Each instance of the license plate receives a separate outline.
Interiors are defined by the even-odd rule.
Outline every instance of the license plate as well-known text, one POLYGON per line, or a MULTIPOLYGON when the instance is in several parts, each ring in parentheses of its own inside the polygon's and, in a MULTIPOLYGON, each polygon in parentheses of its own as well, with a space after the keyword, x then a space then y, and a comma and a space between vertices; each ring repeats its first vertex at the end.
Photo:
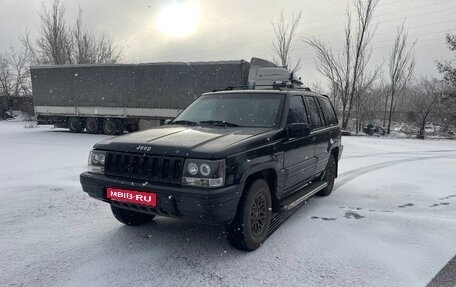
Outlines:
POLYGON ((107 188, 107 198, 116 201, 128 203, 132 203, 149 206, 156 206, 157 202, 157 198, 155 193, 143 192, 131 190, 122 189, 114 188, 107 188))

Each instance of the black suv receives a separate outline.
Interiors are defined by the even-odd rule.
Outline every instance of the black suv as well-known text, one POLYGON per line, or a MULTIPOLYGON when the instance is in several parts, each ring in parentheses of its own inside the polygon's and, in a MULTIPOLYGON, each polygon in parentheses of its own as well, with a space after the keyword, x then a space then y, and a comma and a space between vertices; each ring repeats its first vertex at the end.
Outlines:
POLYGON ((245 90, 204 93, 171 122, 163 126, 106 140, 96 144, 90 154, 88 171, 81 174, 80 179, 84 191, 92 197, 109 203, 116 219, 125 224, 137 226, 148 222, 158 215, 225 224, 227 238, 234 247, 245 250, 255 250, 267 238, 272 216, 294 207, 315 194, 325 196, 331 194, 342 151, 340 127, 333 107, 327 97, 302 89, 282 89, 278 90, 245 90))

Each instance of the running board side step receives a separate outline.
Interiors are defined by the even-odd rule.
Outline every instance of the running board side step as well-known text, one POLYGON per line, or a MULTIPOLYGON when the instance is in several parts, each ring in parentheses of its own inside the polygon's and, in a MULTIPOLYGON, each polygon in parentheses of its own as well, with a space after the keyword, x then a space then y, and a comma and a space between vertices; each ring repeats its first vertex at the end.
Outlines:
POLYGON ((326 182, 316 182, 307 185, 303 187, 290 196, 288 197, 282 202, 281 211, 286 211, 298 206, 304 201, 315 195, 317 193, 326 187, 327 187, 328 183, 326 182))
POLYGON ((279 212, 272 218, 269 226, 267 235, 268 237, 276 230, 302 205, 310 198, 318 192, 323 189, 328 185, 327 182, 318 182, 309 184, 303 187, 294 194, 287 198, 282 202, 282 206, 279 212))

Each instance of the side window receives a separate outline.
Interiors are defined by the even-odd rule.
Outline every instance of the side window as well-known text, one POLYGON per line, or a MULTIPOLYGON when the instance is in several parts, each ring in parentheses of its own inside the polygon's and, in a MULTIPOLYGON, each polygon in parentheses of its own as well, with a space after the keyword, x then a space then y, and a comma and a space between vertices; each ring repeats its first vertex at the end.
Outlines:
POLYGON ((293 96, 290 101, 290 105, 288 113, 287 122, 287 123, 291 124, 292 123, 307 123, 307 114, 304 106, 303 101, 301 96, 293 96))
POLYGON ((338 123, 338 121, 334 110, 328 98, 319 98, 320 105, 323 111, 324 116, 326 120, 327 125, 337 125, 338 123))
POLYGON ((324 123, 320 115, 319 109, 316 102, 314 97, 309 96, 305 96, 305 101, 308 113, 308 118, 312 123, 313 128, 318 128, 323 127, 324 123))

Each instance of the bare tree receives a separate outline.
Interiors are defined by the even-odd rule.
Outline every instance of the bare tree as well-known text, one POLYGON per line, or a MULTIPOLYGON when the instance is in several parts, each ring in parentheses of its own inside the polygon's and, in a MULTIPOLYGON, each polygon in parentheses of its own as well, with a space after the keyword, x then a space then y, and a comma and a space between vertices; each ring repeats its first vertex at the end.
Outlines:
POLYGON ((74 62, 79 64, 100 63, 116 63, 121 59, 122 51, 120 47, 114 44, 110 37, 104 33, 100 35, 95 35, 91 29, 84 23, 82 10, 79 9, 78 17, 72 30, 73 48, 72 54, 74 58, 74 62))
MULTIPOLYGON (((437 67, 439 71, 439 72, 443 74, 445 80, 451 83, 456 86, 456 68, 455 64, 454 59, 451 61, 437 62, 437 67)), ((456 52, 456 35, 447 34, 446 39, 447 45, 450 51, 456 52)))
POLYGON ((381 110, 381 100, 383 97, 382 85, 380 84, 369 86, 367 89, 359 93, 360 96, 356 99, 355 103, 356 125, 356 132, 359 133, 366 124, 374 124, 378 116, 378 111, 381 110))
POLYGON ((413 92, 409 98, 409 107, 414 120, 419 128, 419 132, 418 137, 424 139, 425 135, 425 127, 428 120, 432 113, 436 108, 440 100, 444 98, 447 93, 446 86, 442 82, 435 79, 431 79, 421 78, 419 82, 413 87, 413 92))
POLYGON ((290 59, 290 52, 295 36, 296 30, 300 22, 302 16, 302 12, 292 16, 291 22, 288 22, 285 18, 283 11, 282 10, 280 17, 277 21, 272 23, 273 28, 274 32, 274 39, 272 48, 275 55, 274 58, 274 62, 282 67, 289 69, 294 72, 300 69, 301 62, 300 58, 295 65, 291 66, 290 59))
POLYGON ((71 49, 72 43, 68 28, 65 19, 65 10, 60 0, 55 0, 50 9, 43 3, 40 15, 41 24, 40 35, 36 42, 39 53, 46 64, 54 64, 58 65, 63 64, 70 64, 72 59, 71 54, 71 49))
POLYGON ((25 96, 29 96, 31 86, 30 81, 29 70, 27 64, 27 57, 26 50, 23 50, 17 53, 12 46, 9 50, 0 54, 0 95, 7 97, 7 110, 11 109, 10 103, 13 97, 25 96))
POLYGON ((312 91, 319 93, 324 93, 324 90, 320 81, 317 81, 313 82, 307 85, 312 91))
POLYGON ((116 63, 121 59, 122 51, 118 45, 114 44, 111 38, 105 34, 97 35, 84 23, 81 8, 79 14, 74 26, 69 25, 65 18, 65 10, 63 4, 58 0, 54 0, 51 9, 43 3, 40 15, 41 25, 37 40, 32 40, 28 33, 21 37, 22 43, 27 50, 32 64, 48 64, 52 65, 71 64, 94 63, 116 63))
POLYGON ((26 96, 30 95, 30 86, 29 73, 27 65, 27 55, 25 50, 18 52, 12 47, 9 50, 1 54, 0 55, 0 95, 11 97, 26 96))
POLYGON ((376 68, 373 72, 366 76, 362 72, 359 76, 359 80, 356 88, 354 100, 354 109, 356 117, 355 127, 356 133, 359 133, 363 125, 364 119, 368 116, 366 116, 369 109, 377 106, 378 100, 373 97, 374 93, 373 85, 377 78, 380 73, 380 68, 376 68))
POLYGON ((452 128, 456 126, 456 88, 453 83, 445 79, 446 91, 445 96, 438 102, 436 114, 437 112, 439 122, 442 126, 442 131, 451 131, 452 128))
POLYGON ((72 35, 75 41, 73 47, 73 54, 75 58, 76 63, 93 63, 96 56, 94 52, 95 47, 94 38, 91 30, 84 24, 83 19, 83 13, 80 7, 79 9, 79 13, 74 27, 72 30, 72 35))
POLYGON ((391 51, 389 62, 389 90, 386 98, 385 108, 389 100, 389 109, 387 133, 390 133, 392 117, 394 112, 395 112, 398 99, 405 91, 413 76, 415 64, 414 53, 414 43, 410 47, 407 42, 408 38, 408 34, 405 28, 405 22, 403 25, 397 29, 397 33, 393 47, 391 51))
POLYGON ((342 128, 346 129, 349 122, 356 98, 367 87, 372 84, 378 75, 379 68, 371 74, 368 70, 368 68, 372 52, 369 48, 374 32, 371 26, 374 12, 378 0, 358 0, 355 2, 356 26, 356 31, 352 27, 352 16, 349 8, 347 8, 347 25, 345 29, 345 39, 344 46, 341 53, 334 53, 332 48, 317 38, 305 39, 306 43, 313 47, 317 54, 315 62, 318 70, 329 82, 334 95, 333 101, 340 100, 342 107, 342 128))

